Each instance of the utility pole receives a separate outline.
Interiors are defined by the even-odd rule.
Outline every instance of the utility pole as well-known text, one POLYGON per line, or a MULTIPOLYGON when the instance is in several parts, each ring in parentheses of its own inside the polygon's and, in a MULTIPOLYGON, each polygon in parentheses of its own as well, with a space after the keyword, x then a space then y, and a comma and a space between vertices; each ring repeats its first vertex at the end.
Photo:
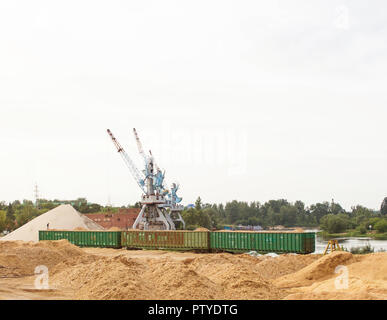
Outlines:
POLYGON ((107 212, 112 211, 112 206, 110 192, 108 196, 107 207, 106 205, 107 209, 107 212))
POLYGON ((35 206, 38 210, 39 208, 39 192, 37 183, 35 183, 34 191, 35 201, 35 206))

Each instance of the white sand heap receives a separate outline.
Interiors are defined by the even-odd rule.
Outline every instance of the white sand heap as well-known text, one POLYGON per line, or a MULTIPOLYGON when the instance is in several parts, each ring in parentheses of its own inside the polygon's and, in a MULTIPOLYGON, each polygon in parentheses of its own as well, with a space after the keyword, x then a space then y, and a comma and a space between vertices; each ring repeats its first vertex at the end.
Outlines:
POLYGON ((61 205, 35 218, 14 231, 3 237, 0 240, 18 240, 39 242, 39 230, 47 230, 47 224, 49 224, 49 229, 72 230, 77 228, 89 230, 103 230, 103 228, 87 217, 78 212, 70 205, 61 205))

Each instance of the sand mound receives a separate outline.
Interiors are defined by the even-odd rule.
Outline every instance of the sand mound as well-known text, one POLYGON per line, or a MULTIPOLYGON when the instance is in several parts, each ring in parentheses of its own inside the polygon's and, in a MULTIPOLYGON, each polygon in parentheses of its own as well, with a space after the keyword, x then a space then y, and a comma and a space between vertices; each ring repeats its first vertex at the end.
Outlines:
POLYGON ((81 230, 103 230, 103 227, 102 227, 87 217, 78 212, 70 205, 61 205, 45 213, 40 215, 12 232, 1 238, 2 241, 15 241, 19 240, 24 241, 32 241, 39 242, 39 230, 47 230, 47 223, 50 230, 54 229, 59 230, 72 230, 76 229, 81 230))
POLYGON ((193 266, 187 260, 179 261, 169 258, 159 260, 152 259, 154 260, 149 261, 149 266, 144 274, 144 276, 150 284, 159 283, 155 288, 156 299, 216 299, 221 293, 221 289, 204 274, 197 272, 193 266))
POLYGON ((290 294, 286 299, 300 299, 304 300, 317 299, 335 299, 366 300, 373 299, 371 300, 387 299, 387 253, 377 253, 361 256, 356 256, 351 264, 347 265, 348 274, 348 287, 337 287, 337 278, 341 275, 332 273, 329 279, 313 283, 310 287, 295 289, 295 293, 290 294))
POLYGON ((76 290, 75 298, 80 299, 144 299, 152 293, 151 288, 146 287, 141 280, 142 264, 132 259, 125 259, 120 256, 112 258, 94 256, 93 259, 88 258, 82 263, 74 263, 74 261, 70 261, 60 264, 54 268, 51 280, 55 285, 70 287, 76 290))
POLYGON ((348 264, 353 260, 353 256, 351 253, 342 251, 337 251, 322 257, 316 261, 304 268, 293 274, 282 277, 276 280, 275 283, 278 286, 282 288, 290 287, 305 286, 309 285, 313 282, 319 280, 321 281, 333 275, 336 267, 339 265, 348 264))
POLYGON ((120 231, 123 229, 116 227, 113 227, 109 228, 109 231, 120 231))
POLYGON ((225 254, 217 254, 207 255, 194 259, 188 259, 185 263, 190 264, 195 271, 206 276, 211 281, 216 284, 219 288, 217 299, 274 299, 278 297, 279 293, 261 274, 257 266, 261 262, 257 258, 246 255, 233 255, 225 254))
POLYGON ((154 299, 158 300, 191 299, 280 299, 286 296, 288 292, 282 291, 272 284, 272 279, 297 271, 318 259, 316 255, 303 256, 299 255, 285 255, 275 258, 261 256, 257 258, 246 254, 237 255, 223 253, 219 254, 205 254, 181 259, 169 257, 148 258, 150 256, 130 258, 124 254, 114 257, 102 256, 84 257, 82 263, 69 260, 54 267, 52 280, 57 285, 74 288, 77 299, 154 299))
POLYGON ((211 254, 195 258, 188 258, 181 260, 165 257, 157 259, 149 259, 129 258, 122 255, 113 258, 109 257, 95 257, 86 263, 73 265, 68 261, 55 267, 52 279, 57 285, 71 287, 76 290, 76 298, 81 299, 155 299, 159 300, 194 299, 275 299, 281 296, 279 290, 261 276, 259 270, 254 270, 258 263, 257 259, 246 255, 216 254, 211 254))
POLYGON ((276 258, 266 257, 261 258, 262 262, 257 265, 257 269, 262 276, 266 279, 276 279, 285 275, 294 273, 300 270, 314 262, 321 257, 318 255, 298 255, 284 254, 276 258))
POLYGON ((198 274, 182 262, 169 259, 152 259, 145 261, 134 258, 128 258, 122 255, 113 258, 101 257, 94 257, 95 261, 89 261, 89 263, 79 264, 69 268, 68 264, 58 265, 51 280, 58 285, 71 287, 76 290, 76 299, 123 299, 127 300, 136 299, 156 299, 160 300, 177 299, 210 299, 214 298, 217 290, 216 286, 206 278, 198 274))
POLYGON ((197 228, 193 231, 211 231, 209 229, 202 227, 198 227, 200 228, 197 228))
POLYGON ((40 265, 46 265, 49 269, 64 260, 85 255, 85 253, 79 248, 71 244, 66 240, 61 240, 57 241, 44 241, 37 243, 33 242, 13 241, 0 241, 0 277, 13 277, 29 275, 33 275, 36 267, 40 265))

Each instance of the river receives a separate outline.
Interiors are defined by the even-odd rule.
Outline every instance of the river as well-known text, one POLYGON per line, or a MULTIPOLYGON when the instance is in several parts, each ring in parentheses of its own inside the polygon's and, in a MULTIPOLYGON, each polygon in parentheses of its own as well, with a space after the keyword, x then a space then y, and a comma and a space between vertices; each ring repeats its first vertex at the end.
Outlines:
MULTIPOLYGON (((369 238, 353 237, 346 237, 344 238, 336 238, 339 242, 340 246, 342 246, 348 250, 349 252, 351 248, 358 247, 363 247, 369 244, 373 248, 375 253, 376 252, 383 250, 387 251, 387 240, 374 240, 369 238)), ((320 236, 316 236, 316 248, 315 253, 323 253, 327 245, 328 241, 324 240, 320 236)), ((315 232, 319 230, 305 230, 308 232, 315 232)))

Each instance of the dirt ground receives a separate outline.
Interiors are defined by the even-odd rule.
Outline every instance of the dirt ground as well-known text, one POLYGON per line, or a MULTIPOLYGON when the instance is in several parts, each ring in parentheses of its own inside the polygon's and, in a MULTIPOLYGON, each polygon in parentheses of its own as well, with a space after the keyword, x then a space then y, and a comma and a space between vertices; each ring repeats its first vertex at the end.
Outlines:
POLYGON ((79 248, 64 240, 58 241, 45 241, 37 243, 16 241, 8 241, 0 242, 0 299, 154 299, 158 300, 189 299, 335 299, 387 299, 387 253, 378 253, 360 256, 345 252, 335 252, 326 256, 285 254, 278 257, 252 256, 245 254, 230 254, 226 253, 208 254, 203 253, 91 248, 79 248), (47 287, 39 287, 43 282, 37 282, 42 275, 35 274, 36 266, 47 266, 47 287), (339 265, 341 269, 339 273, 334 272, 339 265))

